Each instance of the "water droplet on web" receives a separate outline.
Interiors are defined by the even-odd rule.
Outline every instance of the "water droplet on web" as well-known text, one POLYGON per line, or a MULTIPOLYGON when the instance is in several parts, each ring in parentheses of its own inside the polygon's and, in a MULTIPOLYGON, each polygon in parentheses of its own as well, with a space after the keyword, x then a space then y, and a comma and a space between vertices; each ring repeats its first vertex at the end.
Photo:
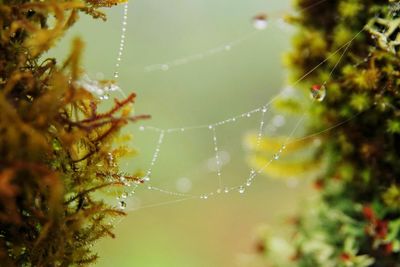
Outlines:
POLYGON ((120 201, 119 204, 119 208, 121 209, 125 209, 127 205, 125 201, 120 201))
POLYGON ((277 154, 274 154, 273 157, 276 161, 277 160, 281 157, 280 156, 277 152, 277 154))
POLYGON ((225 193, 228 193, 229 191, 230 190, 226 187, 224 190, 225 193))
POLYGON ((201 195, 200 198, 204 200, 207 200, 208 199, 208 195, 201 195))
POLYGON ((319 102, 322 102, 326 96, 326 89, 325 85, 314 84, 310 89, 310 97, 315 100, 319 102))
POLYGON ((125 199, 126 197, 127 199, 127 192, 126 194, 125 192, 121 194, 121 198, 125 199))
POLYGON ((258 30, 262 30, 266 28, 268 25, 268 18, 266 14, 260 14, 254 17, 253 18, 253 27, 258 30))
POLYGON ((238 191, 239 191, 240 194, 243 194, 245 192, 245 188, 242 186, 240 186, 238 191))

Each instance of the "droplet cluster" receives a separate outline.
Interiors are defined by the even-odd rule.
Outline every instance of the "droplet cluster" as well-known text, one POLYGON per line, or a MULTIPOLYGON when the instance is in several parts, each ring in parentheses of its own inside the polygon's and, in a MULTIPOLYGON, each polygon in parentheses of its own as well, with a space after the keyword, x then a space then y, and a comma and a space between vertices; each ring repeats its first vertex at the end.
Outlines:
POLYGON ((88 74, 85 74, 81 76, 79 80, 75 82, 75 86, 78 87, 82 88, 90 92, 99 97, 99 99, 103 100, 107 100, 109 98, 109 94, 112 92, 117 91, 121 91, 121 90, 115 83, 108 81, 100 81, 95 79, 91 79, 88 74))
POLYGON ((118 79, 119 77, 119 70, 122 59, 123 54, 126 42, 126 34, 127 29, 128 17, 129 1, 126 1, 126 2, 123 7, 122 25, 121 30, 120 40, 119 44, 118 53, 116 61, 114 75, 113 74, 114 79, 118 79))

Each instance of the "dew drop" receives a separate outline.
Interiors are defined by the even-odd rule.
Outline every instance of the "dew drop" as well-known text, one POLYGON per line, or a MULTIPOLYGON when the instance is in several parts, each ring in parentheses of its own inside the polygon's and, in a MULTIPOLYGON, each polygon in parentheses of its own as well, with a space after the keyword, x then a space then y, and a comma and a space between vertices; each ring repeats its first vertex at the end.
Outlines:
POLYGON ((125 209, 127 205, 125 201, 120 201, 119 204, 119 208, 121 209, 125 209))
POLYGON ((310 89, 310 97, 315 100, 319 102, 322 102, 326 96, 326 89, 325 85, 314 84, 310 89))
POLYGON ((263 113, 267 112, 268 109, 265 107, 263 107, 262 110, 263 113))
POLYGON ((273 157, 276 161, 277 160, 280 158, 280 155, 278 154, 274 154, 273 157))
POLYGON ((239 191, 240 194, 243 194, 245 192, 245 188, 242 186, 240 186, 238 191, 239 191))
POLYGON ((266 28, 268 25, 268 18, 266 14, 260 14, 253 17, 253 27, 258 30, 262 30, 266 28))
POLYGON ((228 193, 229 191, 230 190, 226 187, 224 190, 224 193, 228 193))
POLYGON ((127 192, 126 194, 125 192, 121 194, 121 198, 126 199, 127 197, 127 192))

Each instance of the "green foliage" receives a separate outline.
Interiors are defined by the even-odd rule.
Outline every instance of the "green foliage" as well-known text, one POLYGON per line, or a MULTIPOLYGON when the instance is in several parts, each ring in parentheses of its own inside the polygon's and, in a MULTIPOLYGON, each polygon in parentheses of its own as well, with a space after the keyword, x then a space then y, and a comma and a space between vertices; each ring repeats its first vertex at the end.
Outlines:
POLYGON ((67 61, 59 65, 54 58, 42 59, 43 53, 53 46, 65 32, 78 18, 78 13, 83 12, 97 18, 106 18, 97 8, 111 6, 121 1, 92 0, 80 1, 47 1, 1 0, 0 5, 0 266, 83 266, 94 262, 97 257, 91 250, 93 243, 101 237, 113 236, 111 219, 125 214, 120 209, 111 207, 99 197, 100 191, 113 187, 122 187, 126 181, 141 182, 137 176, 124 174, 119 171, 118 159, 128 152, 122 145, 118 145, 115 138, 120 128, 126 124, 147 117, 130 115, 134 94, 121 101, 116 100, 112 109, 103 113, 97 110, 98 100, 79 83, 80 76, 79 61, 83 43, 78 39, 74 41, 72 51, 67 61), (47 22, 50 17, 55 17, 53 26, 47 22))
MULTIPOLYGON (((322 102, 316 103, 309 109, 311 133, 321 131, 335 125, 341 125, 333 130, 325 133, 320 152, 315 154, 317 159, 323 154, 330 158, 324 173, 316 177, 314 182, 319 192, 319 198, 311 206, 307 207, 309 211, 296 218, 294 225, 294 234, 290 241, 294 254, 289 249, 285 259, 271 266, 302 266, 306 267, 357 266, 395 267, 400 265, 400 137, 399 108, 400 102, 399 87, 400 83, 398 67, 400 63, 400 2, 383 0, 332 0, 328 1, 308 0, 296 0, 296 6, 301 12, 292 19, 300 29, 294 40, 295 49, 286 59, 293 71, 293 80, 300 78, 354 37, 355 37, 345 54, 342 48, 337 54, 343 56, 331 78, 327 80, 327 98, 322 102)), ((302 83, 307 95, 311 84, 322 84, 326 79, 326 73, 330 72, 338 61, 337 56, 306 77, 302 83)), ((274 257, 272 251, 267 249, 263 253, 274 257)), ((273 263, 278 262, 275 258, 268 261, 273 263)))

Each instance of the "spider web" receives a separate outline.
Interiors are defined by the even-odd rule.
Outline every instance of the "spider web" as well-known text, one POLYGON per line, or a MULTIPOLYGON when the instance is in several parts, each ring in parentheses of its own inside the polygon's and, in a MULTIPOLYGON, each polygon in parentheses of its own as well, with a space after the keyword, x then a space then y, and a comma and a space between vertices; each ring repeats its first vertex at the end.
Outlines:
MULTIPOLYGON (((198 125, 168 128, 145 125, 138 125, 136 131, 152 138, 154 150, 149 160, 143 179, 146 183, 128 183, 125 191, 116 193, 117 205, 125 211, 132 211, 196 199, 205 200, 227 194, 244 194, 253 186, 257 179, 270 164, 281 159, 287 146, 292 143, 311 138, 332 130, 355 118, 358 114, 349 119, 320 132, 312 133, 306 136, 302 135, 306 120, 306 112, 302 113, 288 126, 283 122, 291 119, 275 112, 272 108, 273 103, 283 97, 290 97, 291 92, 290 88, 295 87, 308 76, 328 61, 338 55, 338 59, 332 68, 327 80, 321 81, 321 85, 325 86, 333 74, 354 40, 365 29, 363 28, 347 42, 296 81, 273 97, 266 103, 253 109, 237 115, 230 116, 222 120, 198 125), (230 169, 232 165, 238 162, 245 163, 245 157, 242 152, 242 159, 230 159, 229 146, 241 147, 241 140, 235 140, 229 143, 218 136, 229 136, 229 127, 242 127, 248 130, 249 124, 251 129, 256 129, 257 142, 256 149, 260 146, 263 137, 271 131, 281 127, 288 133, 280 146, 271 156, 262 167, 256 169, 250 168, 247 173, 239 175, 230 169), (166 159, 172 159, 187 146, 180 149, 167 144, 171 140, 178 139, 184 144, 195 144, 199 138, 208 140, 208 156, 198 157, 198 166, 184 162, 176 162, 177 166, 166 163, 166 159), (140 204, 140 195, 146 191, 151 192, 151 196, 158 194, 166 195, 168 199, 144 204, 140 204), (164 173, 170 173, 166 170, 176 170, 178 178, 175 185, 163 184, 163 181, 168 181, 172 179, 163 179, 164 173), (204 173, 213 175, 213 179, 202 179, 204 173), (242 177, 238 183, 233 177, 242 177), (196 191, 196 184, 201 189, 196 191), (186 165, 191 165, 189 169, 186 165)), ((254 24, 256 29, 235 39, 200 52, 166 61, 145 66, 142 71, 149 74, 159 71, 166 72, 219 54, 228 52, 242 45, 251 38, 264 32, 264 27, 259 28, 254 24)), ((119 70, 121 66, 127 41, 129 2, 123 4, 119 46, 115 63, 113 78, 117 80, 120 76, 119 70)), ((269 14, 265 22, 270 27, 286 27, 282 17, 282 11, 274 14, 269 14)), ((316 7, 327 0, 322 0, 299 11, 300 12, 316 7)), ((115 86, 111 91, 118 91, 124 97, 125 93, 115 86)), ((310 99, 310 105, 317 104, 314 99, 310 99)))
MULTIPOLYGON (((137 219, 136 214, 146 217, 146 239, 152 239, 148 231, 158 231, 151 227, 147 228, 149 216, 136 212, 163 206, 156 215, 157 222, 167 220, 169 216, 184 217, 180 204, 172 207, 177 203, 188 202, 190 208, 196 209, 200 205, 206 209, 218 208, 217 200, 226 201, 224 209, 239 198, 248 199, 259 197, 260 188, 268 194, 272 191, 265 188, 265 171, 273 164, 293 157, 287 149, 291 144, 320 136, 360 116, 360 112, 352 117, 320 131, 311 133, 306 132, 308 118, 305 111, 295 116, 282 114, 272 108, 278 99, 298 97, 296 87, 308 76, 325 64, 332 65, 329 76, 326 80, 320 81, 320 85, 326 85, 340 63, 344 59, 355 38, 365 30, 361 29, 354 36, 297 80, 285 86, 276 94, 269 98, 262 104, 243 112, 239 108, 237 114, 231 111, 219 113, 199 124, 198 115, 181 114, 189 118, 189 124, 176 127, 182 123, 177 115, 166 111, 161 114, 172 127, 163 123, 157 123, 157 118, 138 125, 129 126, 128 132, 133 132, 135 140, 133 147, 140 149, 139 156, 122 162, 122 167, 131 173, 139 168, 144 170, 143 183, 126 183, 126 188, 113 191, 111 203, 130 214, 126 217, 137 219), (243 144, 244 135, 250 131, 256 138, 256 147, 261 146, 265 137, 276 137, 285 136, 277 149, 265 157, 265 163, 259 168, 251 168, 246 159, 247 152, 243 144), (171 215, 164 212, 164 206, 172 206, 165 208, 171 215)), ((162 60, 136 66, 135 70, 150 80, 161 76, 165 78, 172 77, 178 72, 188 73, 196 66, 205 62, 233 56, 252 43, 259 41, 260 37, 267 35, 273 30, 292 33, 291 28, 284 21, 282 16, 283 12, 268 13, 267 26, 264 30, 254 27, 235 38, 219 43, 202 45, 204 49, 196 49, 191 53, 168 57, 168 50, 162 60)), ((122 6, 119 22, 119 45, 114 54, 114 68, 111 75, 120 84, 128 72, 123 70, 135 64, 125 54, 133 38, 130 31, 132 14, 132 0, 122 6)), ((133 228, 140 227, 140 221, 130 224, 127 218, 111 222, 115 227, 125 220, 125 231, 135 234, 133 228)), ((109 92, 111 96, 123 96, 127 94, 116 86, 109 92)), ((320 104, 314 99, 303 98, 304 107, 320 104)), ((164 104, 161 108, 179 105, 188 100, 176 98, 176 102, 164 104)), ((289 179, 285 181, 289 187, 296 187, 303 180, 289 179)), ((322 0, 298 12, 303 12, 308 9, 315 8, 327 0, 322 0)), ((213 224, 212 228, 218 228, 218 219, 200 218, 205 221, 211 220, 213 224)), ((142 107, 140 111, 155 115, 151 107, 142 107)), ((226 107, 232 105, 227 94, 226 100, 219 105, 226 107)), ((111 100, 103 92, 99 96, 106 103, 111 100)), ((188 109, 191 103, 184 103, 188 113, 202 112, 188 109)), ((271 91, 275 86, 268 85, 264 90, 271 91)), ((365 61, 361 61, 354 66, 361 65, 365 61)), ((242 81, 246 87, 249 81, 242 81)), ((180 229, 179 235, 185 231, 180 229)), ((220 79, 226 79, 222 74, 220 79)), ((119 238, 125 238, 123 233, 119 238)), ((136 79, 129 77, 129 81, 136 79)))

